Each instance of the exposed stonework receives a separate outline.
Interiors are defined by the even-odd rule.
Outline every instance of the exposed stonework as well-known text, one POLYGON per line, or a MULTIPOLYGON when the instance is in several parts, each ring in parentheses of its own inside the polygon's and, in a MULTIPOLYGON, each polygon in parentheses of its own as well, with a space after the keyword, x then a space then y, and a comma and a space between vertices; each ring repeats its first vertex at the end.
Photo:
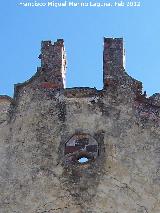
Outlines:
POLYGON ((15 92, 13 100, 6 96, 0 96, 0 209, 0 213, 160 213, 160 94, 156 94, 148 98, 142 92, 142 83, 132 78, 125 72, 123 60, 124 54, 123 39, 104 38, 104 75, 104 87, 101 91, 94 88, 78 88, 64 89, 64 76, 66 64, 65 49, 61 39, 53 44, 49 41, 42 43, 41 56, 41 66, 30 80, 15 86, 15 92), (79 163, 79 157, 88 157, 88 163, 79 163))
POLYGON ((39 59, 41 59, 41 67, 38 67, 36 73, 32 78, 25 82, 24 83, 15 85, 15 90, 14 95, 15 99, 16 97, 24 87, 30 87, 32 86, 35 90, 38 89, 57 89, 64 88, 65 86, 66 62, 66 56, 63 39, 58 39, 53 45, 51 41, 42 41, 41 46, 41 54, 39 55, 39 59))
POLYGON ((123 72, 124 70, 124 65, 125 57, 123 43, 123 38, 116 38, 112 39, 108 38, 104 38, 104 43, 103 60, 103 77, 104 87, 107 87, 111 82, 116 80, 117 76, 117 73, 123 72))

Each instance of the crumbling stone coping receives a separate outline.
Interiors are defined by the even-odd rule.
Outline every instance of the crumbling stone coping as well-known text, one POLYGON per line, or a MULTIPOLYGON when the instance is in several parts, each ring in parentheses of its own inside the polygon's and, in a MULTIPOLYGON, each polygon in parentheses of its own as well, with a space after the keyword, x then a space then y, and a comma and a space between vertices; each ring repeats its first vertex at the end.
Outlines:
POLYGON ((82 87, 73 87, 75 88, 70 88, 64 89, 64 96, 71 98, 78 97, 76 98, 83 97, 94 96, 100 93, 102 93, 102 90, 97 90, 96 88, 82 87))
POLYGON ((37 70, 35 74, 29 79, 21 83, 18 83, 14 85, 14 93, 19 92, 17 91, 25 86, 30 85, 32 81, 33 81, 37 78, 39 77, 41 69, 40 67, 37 67, 37 70))
POLYGON ((143 96, 143 95, 137 97, 136 100, 137 102, 146 106, 147 107, 151 107, 159 109, 160 107, 160 101, 155 101, 156 97, 160 95, 159 93, 157 93, 149 97, 148 98, 143 96))
POLYGON ((14 99, 9 96, 5 95, 0 95, 0 103, 5 102, 10 102, 10 104, 13 100, 14 99))
POLYGON ((98 97, 96 96, 100 97, 104 96, 105 91, 103 90, 97 90, 96 88, 82 87, 75 87, 71 88, 58 88, 54 89, 50 88, 46 88, 36 89, 42 92, 40 93, 45 96, 48 96, 52 98, 53 97, 57 97, 57 94, 61 95, 67 98, 81 98, 94 97, 98 97))

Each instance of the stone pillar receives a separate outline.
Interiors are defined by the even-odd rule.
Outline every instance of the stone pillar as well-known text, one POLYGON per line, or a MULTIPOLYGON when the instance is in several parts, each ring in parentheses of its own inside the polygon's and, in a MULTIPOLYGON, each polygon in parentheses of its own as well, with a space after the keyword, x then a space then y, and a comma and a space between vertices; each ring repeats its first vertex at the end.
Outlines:
POLYGON ((124 63, 125 57, 123 43, 123 38, 104 38, 104 42, 103 59, 103 82, 104 88, 105 88, 111 84, 112 80, 116 79, 116 76, 121 75, 121 74, 124 70, 124 63))
POLYGON ((65 86, 65 81, 66 63, 66 54, 64 46, 64 42, 63 39, 59 39, 53 44, 52 45, 51 41, 42 41, 41 46, 41 53, 39 57, 41 60, 41 69, 44 71, 45 75, 45 80, 44 85, 45 83, 47 88, 47 83, 51 85, 51 84, 56 88, 64 88, 65 86))

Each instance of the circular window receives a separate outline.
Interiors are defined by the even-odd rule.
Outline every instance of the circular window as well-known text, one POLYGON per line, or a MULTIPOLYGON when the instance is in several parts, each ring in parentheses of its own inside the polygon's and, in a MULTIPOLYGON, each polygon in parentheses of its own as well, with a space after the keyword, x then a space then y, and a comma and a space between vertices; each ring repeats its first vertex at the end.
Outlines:
POLYGON ((66 157, 70 163, 72 162, 80 164, 85 164, 90 162, 96 158, 98 154, 98 144, 96 140, 94 138, 87 134, 79 134, 72 136, 72 137, 65 145, 65 151, 64 153, 66 157))

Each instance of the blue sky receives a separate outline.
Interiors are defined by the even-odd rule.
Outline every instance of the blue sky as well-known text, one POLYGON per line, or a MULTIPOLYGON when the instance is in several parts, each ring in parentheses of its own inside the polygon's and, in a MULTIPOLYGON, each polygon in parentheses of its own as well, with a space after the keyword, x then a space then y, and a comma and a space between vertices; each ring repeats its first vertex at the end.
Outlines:
MULTIPOLYGON (((31 77, 36 71, 36 67, 40 65, 38 57, 40 50, 40 46, 41 40, 55 40, 62 37, 65 41, 65 45, 67 53, 68 66, 67 73, 67 87, 82 86, 96 87, 102 89, 102 63, 103 37, 124 37, 126 53, 126 68, 128 73, 135 78, 143 82, 144 88, 149 95, 160 91, 160 77, 159 73, 160 67, 160 23, 159 25, 160 15, 159 11, 160 5, 160 0, 155 0, 151 1, 147 0, 141 0, 141 7, 130 7, 78 8, 58 8, 46 7, 42 8, 38 7, 24 7, 18 6, 18 0, 4 0, 0 4, 1 11, 0 16, 0 24, 1 28, 0 41, 0 45, 1 49, 0 54, 1 65, 0 70, 1 75, 0 82, 0 94, 13 95, 13 85, 17 83, 23 82, 31 77)), ((115 2, 112 0, 106 0, 105 2, 115 2)), ((47 0, 41 0, 38 2, 47 2, 47 0)), ((26 2, 35 2, 29 0, 26 2)), ((104 0, 99 1, 104 2, 104 0)), ((83 1, 87 2, 88 0, 83 1)))

